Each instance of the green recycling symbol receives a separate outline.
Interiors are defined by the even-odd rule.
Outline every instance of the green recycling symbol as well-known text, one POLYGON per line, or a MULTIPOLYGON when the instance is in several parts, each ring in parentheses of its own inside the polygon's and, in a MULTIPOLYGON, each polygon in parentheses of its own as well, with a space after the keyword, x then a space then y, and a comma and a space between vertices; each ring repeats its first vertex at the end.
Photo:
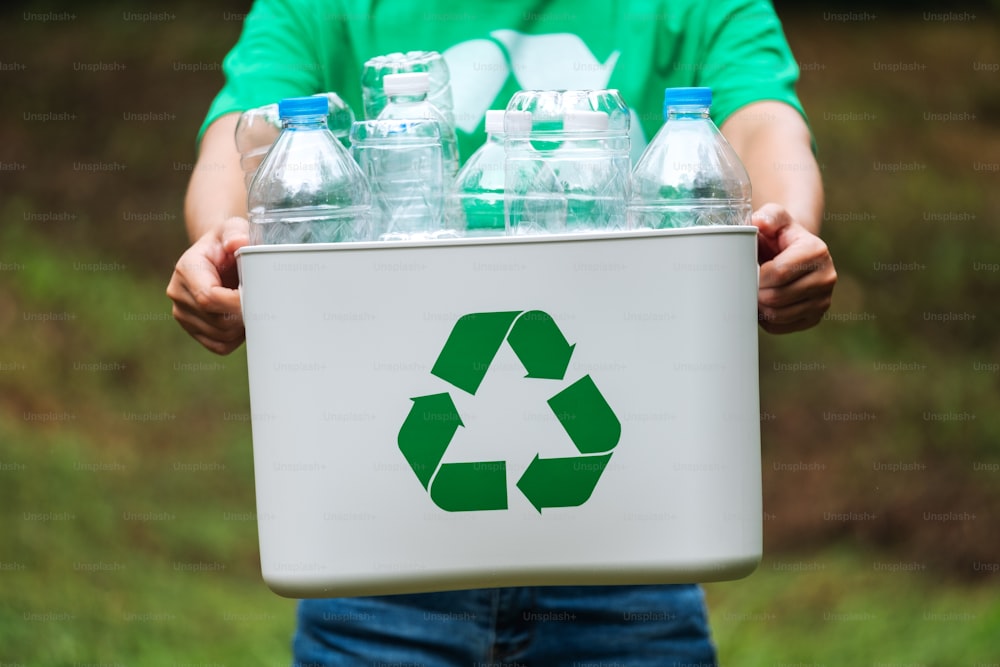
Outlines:
MULTIPOLYGON (((541 310, 474 313, 462 316, 456 322, 430 373, 469 394, 474 396, 505 339, 527 372, 526 378, 563 380, 575 346, 569 344, 551 316, 541 310)), ((518 481, 516 486, 540 514, 543 508, 580 506, 589 499, 621 436, 621 423, 588 374, 583 376, 546 401, 576 448, 580 456, 542 459, 537 453, 518 481)), ((458 428, 464 425, 449 392, 413 397, 413 404, 398 434, 398 447, 434 503, 446 511, 502 510, 508 508, 506 461, 442 463, 443 457, 458 428)))

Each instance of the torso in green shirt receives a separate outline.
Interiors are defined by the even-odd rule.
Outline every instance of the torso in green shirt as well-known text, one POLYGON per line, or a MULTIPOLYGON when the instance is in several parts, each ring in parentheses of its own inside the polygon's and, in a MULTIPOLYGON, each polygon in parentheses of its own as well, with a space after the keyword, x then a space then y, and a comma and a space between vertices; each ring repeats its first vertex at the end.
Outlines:
POLYGON ((227 83, 213 103, 204 126, 222 114, 274 102, 283 97, 336 91, 362 116, 360 77, 363 62, 373 56, 408 50, 441 51, 450 69, 460 152, 464 159, 482 143, 485 110, 503 107, 518 89, 618 89, 633 112, 633 155, 637 154, 662 124, 662 99, 664 87, 702 85, 713 87, 713 115, 719 124, 739 107, 758 100, 776 99, 801 109, 794 88, 799 73, 770 2, 756 0, 493 0, 476 4, 455 0, 257 0, 246 20, 242 36, 224 62, 227 83))

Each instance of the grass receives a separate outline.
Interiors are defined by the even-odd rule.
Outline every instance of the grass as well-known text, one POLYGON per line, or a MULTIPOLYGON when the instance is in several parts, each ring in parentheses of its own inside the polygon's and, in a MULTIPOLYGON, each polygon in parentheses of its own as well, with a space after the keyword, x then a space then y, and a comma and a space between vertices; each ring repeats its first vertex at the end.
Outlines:
POLYGON ((7 225, 1 245, 20 267, 16 288, 0 297, 7 327, 3 343, 0 403, 0 508, 0 664, 62 665, 79 664, 287 664, 295 603, 276 597, 261 584, 256 549, 252 465, 246 389, 246 362, 241 352, 221 360, 197 348, 172 320, 161 282, 134 280, 93 251, 54 251, 40 239, 7 225), (34 353, 40 343, 49 354, 34 353))
POLYGON ((706 585, 706 593, 721 664, 743 667, 773 667, 797 665, 840 667, 903 665, 930 667, 950 667, 994 664, 1000 656, 995 639, 1000 622, 1000 604, 995 589, 943 582, 921 561, 901 561, 888 554, 842 546, 804 553, 768 554, 756 573, 744 580, 706 585))

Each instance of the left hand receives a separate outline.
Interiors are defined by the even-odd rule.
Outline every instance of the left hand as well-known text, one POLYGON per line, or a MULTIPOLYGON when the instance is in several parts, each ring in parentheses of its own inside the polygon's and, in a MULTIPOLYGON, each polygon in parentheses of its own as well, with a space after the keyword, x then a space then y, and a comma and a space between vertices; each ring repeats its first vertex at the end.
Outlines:
POLYGON ((758 299, 758 320, 763 330, 774 334, 787 333, 807 329, 819 323, 831 304, 832 294, 837 277, 832 258, 824 241, 794 220, 788 211, 780 205, 770 203, 764 205, 752 214, 751 221, 758 229, 758 257, 760 268, 758 299))

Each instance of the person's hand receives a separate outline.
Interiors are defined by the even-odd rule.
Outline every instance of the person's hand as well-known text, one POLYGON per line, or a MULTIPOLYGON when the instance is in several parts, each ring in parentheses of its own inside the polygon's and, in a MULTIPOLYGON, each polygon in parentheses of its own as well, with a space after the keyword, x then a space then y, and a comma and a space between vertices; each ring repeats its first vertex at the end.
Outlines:
POLYGON ((238 287, 238 279, 234 254, 237 249, 249 243, 249 226, 246 219, 233 217, 200 238, 180 257, 165 294, 173 301, 173 316, 188 333, 208 349, 219 354, 227 354, 239 347, 245 337, 238 287))
POLYGON ((758 317, 761 327, 770 333, 786 333, 807 329, 819 323, 830 304, 837 275, 827 245, 817 236, 795 221, 786 209, 776 204, 766 204, 752 214, 751 221, 758 229, 758 249, 760 269, 758 300, 758 317))

